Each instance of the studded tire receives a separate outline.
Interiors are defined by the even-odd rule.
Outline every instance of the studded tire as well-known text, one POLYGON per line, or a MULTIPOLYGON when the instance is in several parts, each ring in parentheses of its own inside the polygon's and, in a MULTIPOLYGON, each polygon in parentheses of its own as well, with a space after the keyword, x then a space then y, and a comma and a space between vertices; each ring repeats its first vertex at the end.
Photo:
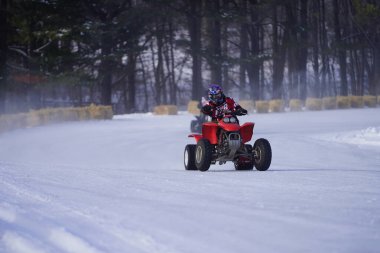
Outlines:
POLYGON ((212 156, 212 146, 208 140, 206 139, 200 139, 197 143, 195 150, 195 164, 198 170, 203 171, 207 171, 209 168, 211 164, 212 156))
POLYGON ((257 170, 261 171, 265 171, 269 169, 271 163, 272 157, 272 152, 270 144, 268 140, 262 138, 256 140, 253 147, 254 159, 254 163, 257 170))
POLYGON ((195 151, 196 145, 192 144, 187 144, 184 151, 184 165, 186 170, 197 170, 197 168, 195 164, 195 151))

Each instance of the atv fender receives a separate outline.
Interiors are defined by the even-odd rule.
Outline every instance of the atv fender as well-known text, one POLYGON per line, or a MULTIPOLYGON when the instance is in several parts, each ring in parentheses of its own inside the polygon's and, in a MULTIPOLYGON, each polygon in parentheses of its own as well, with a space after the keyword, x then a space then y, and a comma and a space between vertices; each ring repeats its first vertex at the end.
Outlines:
POLYGON ((200 134, 191 134, 187 136, 190 137, 194 137, 196 141, 197 142, 204 137, 200 134))
POLYGON ((207 122, 202 125, 202 132, 203 138, 207 139, 210 143, 210 144, 214 145, 218 143, 217 131, 219 127, 219 126, 217 123, 213 122, 207 122))
POLYGON ((210 143, 211 144, 216 145, 218 140, 217 137, 218 124, 213 122, 207 122, 202 124, 202 134, 191 134, 187 136, 190 137, 194 137, 197 143, 200 139, 202 139, 203 138, 208 140, 210 143))
POLYGON ((249 142, 251 140, 253 133, 254 123, 252 122, 247 122, 242 125, 239 131, 240 131, 241 139, 242 137, 242 142, 245 143, 249 142))

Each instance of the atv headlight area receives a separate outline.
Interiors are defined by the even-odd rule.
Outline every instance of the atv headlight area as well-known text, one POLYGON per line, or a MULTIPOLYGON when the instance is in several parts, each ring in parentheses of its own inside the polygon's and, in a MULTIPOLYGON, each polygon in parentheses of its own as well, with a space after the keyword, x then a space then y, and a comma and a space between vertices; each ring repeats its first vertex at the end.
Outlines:
POLYGON ((223 117, 223 122, 226 123, 237 123, 237 121, 235 117, 225 117, 224 119, 223 117))

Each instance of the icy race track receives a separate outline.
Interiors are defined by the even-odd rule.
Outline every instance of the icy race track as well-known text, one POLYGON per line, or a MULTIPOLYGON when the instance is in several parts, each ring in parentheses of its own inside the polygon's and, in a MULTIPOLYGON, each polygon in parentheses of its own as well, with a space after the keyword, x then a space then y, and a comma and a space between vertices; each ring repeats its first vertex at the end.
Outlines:
POLYGON ((185 113, 175 116, 156 116, 141 114, 115 117, 112 121, 70 123, 18 130, 0 135, 0 252, 67 252, 90 253, 95 252, 124 253, 254 253, 341 252, 380 253, 380 108, 271 114, 254 114, 241 118, 241 122, 252 121, 256 122, 254 139, 265 137, 271 141, 273 152, 272 165, 268 171, 235 171, 232 162, 222 166, 213 165, 208 172, 184 171, 183 152, 185 144, 195 142, 187 137, 191 115, 185 113))

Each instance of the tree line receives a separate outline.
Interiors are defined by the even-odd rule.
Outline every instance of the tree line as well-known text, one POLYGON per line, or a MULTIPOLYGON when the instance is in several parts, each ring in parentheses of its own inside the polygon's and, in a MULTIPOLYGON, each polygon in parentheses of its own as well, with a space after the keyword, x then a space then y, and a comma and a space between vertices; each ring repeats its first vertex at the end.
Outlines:
POLYGON ((163 104, 185 105, 190 99, 199 100, 210 83, 220 84, 227 93, 236 94, 239 99, 263 100, 268 99, 305 99, 309 97, 360 95, 379 95, 380 88, 380 2, 376 0, 151 0, 0 0, 0 113, 16 112, 50 106, 79 106, 93 103, 113 106, 117 113, 124 113, 150 110, 152 106, 163 104))

